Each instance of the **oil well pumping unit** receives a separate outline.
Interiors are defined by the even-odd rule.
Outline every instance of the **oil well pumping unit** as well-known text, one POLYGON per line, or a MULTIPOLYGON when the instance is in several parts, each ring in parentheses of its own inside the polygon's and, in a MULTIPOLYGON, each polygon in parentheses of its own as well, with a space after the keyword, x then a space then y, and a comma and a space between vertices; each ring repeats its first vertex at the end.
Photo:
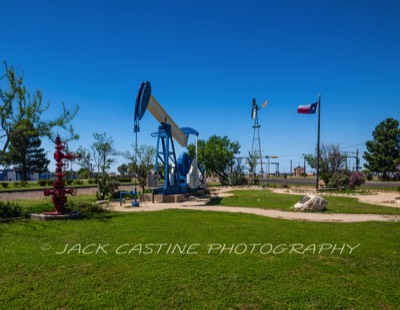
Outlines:
POLYGON ((153 181, 147 186, 153 188, 154 194, 165 195, 178 194, 192 192, 204 188, 203 174, 197 164, 197 151, 198 131, 188 127, 179 128, 173 120, 154 97, 151 95, 151 86, 149 82, 142 82, 139 88, 136 99, 134 117, 134 130, 136 137, 136 155, 137 153, 137 134, 140 130, 139 123, 147 110, 149 111, 160 124, 157 132, 151 134, 157 139, 155 166, 154 169, 155 173, 147 179, 153 181), (178 157, 176 156, 174 141, 178 142, 183 147, 187 147, 188 139, 192 134, 196 139, 196 153, 195 158, 191 159, 189 155, 185 152, 178 157), (162 185, 158 186, 158 180, 161 177, 164 181, 162 185), (159 162, 164 167, 159 173, 159 162))

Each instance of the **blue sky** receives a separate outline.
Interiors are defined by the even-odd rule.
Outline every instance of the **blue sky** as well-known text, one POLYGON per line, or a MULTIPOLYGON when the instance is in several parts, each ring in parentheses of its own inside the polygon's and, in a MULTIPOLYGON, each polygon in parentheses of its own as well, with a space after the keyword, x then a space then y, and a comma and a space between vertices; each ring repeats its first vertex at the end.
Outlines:
MULTIPOLYGON (((263 155, 278 155, 282 172, 289 172, 290 159, 296 165, 302 161, 302 154, 313 152, 317 138, 317 115, 296 114, 297 105, 315 102, 321 92, 321 143, 337 143, 346 151, 365 150, 365 143, 378 123, 389 117, 400 119, 400 1, 266 1, 256 0, 208 1, 17 1, 1 0, 1 28, 0 58, 24 72, 25 81, 30 90, 43 89, 44 102, 51 102, 51 108, 45 116, 50 118, 60 112, 60 102, 64 101, 67 106, 80 105, 80 110, 73 124, 81 137, 79 141, 70 143, 72 149, 82 145, 86 147, 93 143, 93 132, 105 132, 114 139, 116 148, 120 151, 128 150, 134 141, 133 126, 134 103, 137 89, 141 81, 151 81, 154 95, 179 126, 189 126, 199 131, 201 140, 213 135, 226 136, 240 143, 242 154, 247 155, 252 143, 251 101, 254 96, 260 104, 267 97, 269 105, 259 113, 263 155)), ((149 135, 157 130, 157 123, 148 112, 142 119, 139 143, 155 145, 156 141, 149 135)), ((113 169, 125 161, 119 157, 113 169)), ((44 140, 44 146, 51 151, 52 145, 44 140)))

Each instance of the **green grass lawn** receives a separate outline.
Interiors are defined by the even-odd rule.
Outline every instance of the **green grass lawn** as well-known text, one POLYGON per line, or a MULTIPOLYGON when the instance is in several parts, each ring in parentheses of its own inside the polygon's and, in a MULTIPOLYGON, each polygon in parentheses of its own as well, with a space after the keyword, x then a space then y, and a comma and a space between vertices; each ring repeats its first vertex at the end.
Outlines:
MULTIPOLYGON (((209 204, 213 205, 247 207, 253 207, 267 209, 277 209, 287 211, 291 210, 291 206, 298 202, 304 195, 294 195, 274 193, 268 190, 232 190, 233 196, 215 199, 211 200, 209 204)), ((359 202, 356 198, 349 197, 327 196, 322 196, 328 201, 327 212, 336 213, 359 213, 382 214, 400 214, 400 208, 395 208, 368 204, 359 202)))
MULTIPOLYGON (((43 196, 43 198, 39 199, 30 200, 26 199, 22 199, 12 200, 11 202, 15 203, 22 207, 25 213, 38 213, 46 211, 54 211, 54 206, 51 201, 51 197, 47 197, 43 196)), ((84 203, 88 203, 95 202, 96 198, 94 194, 88 195, 78 194, 80 195, 72 196, 68 195, 68 201, 73 209, 77 204, 84 203)))
POLYGON ((0 224, 0 309, 40 308, 51 309, 226 309, 398 309, 400 305, 399 223, 358 223, 350 224, 301 222, 272 219, 250 215, 209 212, 172 210, 168 211, 130 214, 107 213, 96 217, 73 221, 57 221, 39 222, 26 220, 0 224), (341 255, 339 250, 319 252, 307 251, 303 254, 288 251, 264 254, 257 250, 252 253, 248 250, 242 254, 243 244, 269 244, 275 249, 294 244, 307 246, 325 244, 359 246, 350 254, 347 247, 341 255), (167 254, 164 250, 157 254, 139 254, 138 250, 128 253, 118 254, 117 250, 122 244, 124 253, 138 244, 163 244, 196 244, 194 254, 167 254), (229 250, 208 252, 210 244, 224 244, 228 247, 241 244, 229 255, 229 250), (74 245, 76 250, 61 254, 67 244, 69 251, 74 245), (100 244, 104 248, 95 255, 95 250, 100 244), (81 250, 88 245, 86 254, 81 250))

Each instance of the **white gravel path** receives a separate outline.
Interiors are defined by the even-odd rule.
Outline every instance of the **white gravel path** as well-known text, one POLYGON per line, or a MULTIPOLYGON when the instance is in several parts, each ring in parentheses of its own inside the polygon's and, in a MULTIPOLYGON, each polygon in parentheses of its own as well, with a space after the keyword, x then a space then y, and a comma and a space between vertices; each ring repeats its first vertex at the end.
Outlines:
POLYGON ((379 221, 392 222, 400 222, 400 216, 394 215, 364 214, 313 213, 296 212, 267 209, 221 206, 205 206, 206 199, 201 201, 189 201, 181 203, 161 203, 141 202, 139 207, 132 207, 130 203, 123 203, 121 208, 119 203, 112 203, 110 206, 111 210, 123 212, 147 212, 167 210, 171 209, 204 211, 223 212, 230 212, 252 214, 273 218, 292 220, 326 222, 341 222, 345 223, 356 222, 379 221))

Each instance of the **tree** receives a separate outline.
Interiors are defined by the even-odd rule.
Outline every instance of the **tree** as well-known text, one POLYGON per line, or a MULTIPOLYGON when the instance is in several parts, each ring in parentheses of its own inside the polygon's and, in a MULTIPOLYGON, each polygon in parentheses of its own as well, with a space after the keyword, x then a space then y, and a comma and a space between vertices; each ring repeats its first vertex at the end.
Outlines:
MULTIPOLYGON (((189 145, 188 146, 188 154, 192 160, 193 159, 194 159, 196 155, 196 148, 195 144, 191 144, 189 145)), ((206 145, 206 141, 201 139, 197 141, 198 147, 198 151, 204 149, 206 145)), ((198 164, 202 163, 199 160, 198 159, 198 164)))
POLYGON ((87 179, 92 176, 91 171, 86 168, 80 168, 77 173, 79 177, 80 178, 87 179))
POLYGON ((4 163, 9 165, 13 164, 21 174, 24 181, 29 179, 29 173, 42 173, 48 171, 48 164, 51 162, 46 158, 46 154, 43 148, 40 148, 41 144, 41 141, 32 123, 28 120, 23 120, 20 125, 26 129, 26 134, 16 134, 11 137, 9 145, 9 151, 4 156, 4 163))
POLYGON ((98 132, 93 135, 95 141, 89 150, 81 147, 77 150, 81 157, 78 161, 78 164, 83 168, 91 172, 91 176, 97 173, 97 181, 98 185, 97 198, 100 200, 104 200, 108 195, 112 195, 118 187, 117 183, 111 180, 108 174, 111 165, 114 161, 113 157, 118 154, 114 147, 114 142, 112 137, 107 137, 106 133, 99 134, 98 132))
MULTIPOLYGON (((232 142, 227 136, 221 137, 213 135, 206 142, 202 140, 198 140, 198 159, 199 163, 204 165, 207 173, 211 173, 215 174, 219 177, 219 181, 224 185, 229 183, 229 175, 230 169, 234 164, 234 159, 235 155, 239 153, 240 149, 240 144, 237 142, 232 142)), ((194 154, 194 145, 189 145, 189 155, 194 154)))
POLYGON ((144 145, 140 145, 136 153, 135 147, 132 144, 132 152, 127 151, 124 156, 129 162, 129 166, 131 171, 136 175, 139 185, 142 189, 142 193, 144 193, 147 182, 147 177, 148 173, 154 166, 156 151, 153 146, 144 145))
POLYGON ((127 176, 129 168, 130 167, 126 164, 123 164, 119 166, 118 167, 117 169, 118 171, 121 175, 123 177, 127 176))
POLYGON ((317 158, 316 154, 303 154, 304 159, 307 163, 312 169, 316 169, 316 158, 317 158))
MULTIPOLYGON (((322 180, 327 184, 329 183, 330 179, 340 171, 343 170, 345 164, 346 158, 341 152, 340 146, 336 144, 326 144, 322 143, 320 150, 320 160, 319 158, 320 169, 319 173, 322 180)), ((317 157, 315 152, 315 154, 304 154, 305 159, 311 168, 316 168, 317 157)))
POLYGON ((5 69, 5 73, 0 75, 0 163, 4 159, 3 157, 9 146, 11 139, 15 136, 29 134, 30 129, 24 126, 24 121, 29 120, 33 125, 39 137, 46 136, 54 140, 53 128, 60 127, 68 131, 70 135, 69 139, 74 139, 78 138, 69 122, 75 117, 79 107, 77 106, 70 110, 65 107, 64 103, 62 103, 63 111, 62 115, 52 120, 42 120, 42 114, 49 109, 50 104, 42 105, 42 91, 38 90, 31 94, 24 84, 23 77, 16 74, 14 67, 8 65, 4 61, 5 69))
POLYGON ((381 174, 381 179, 386 181, 390 179, 390 177, 395 175, 396 171, 396 167, 400 162, 400 134, 399 121, 392 118, 388 118, 377 125, 372 133, 373 140, 367 141, 366 144, 367 151, 365 151, 363 156, 366 161, 365 166, 369 171, 381 174))
POLYGON ((240 159, 237 159, 232 167, 232 172, 231 170, 228 176, 229 184, 229 185, 233 186, 242 185, 246 185, 247 183, 247 179, 244 172, 246 167, 242 164, 240 159))
POLYGON ((346 157, 342 153, 339 144, 326 144, 322 143, 320 150, 320 175, 322 180, 327 184, 328 184, 333 175, 342 170, 343 170, 346 162, 346 157))
POLYGON ((253 180, 253 183, 256 185, 260 184, 259 183, 258 177, 256 172, 257 160, 257 154, 253 153, 252 154, 249 150, 249 156, 247 157, 247 161, 249 165, 249 172, 252 176, 253 180))

